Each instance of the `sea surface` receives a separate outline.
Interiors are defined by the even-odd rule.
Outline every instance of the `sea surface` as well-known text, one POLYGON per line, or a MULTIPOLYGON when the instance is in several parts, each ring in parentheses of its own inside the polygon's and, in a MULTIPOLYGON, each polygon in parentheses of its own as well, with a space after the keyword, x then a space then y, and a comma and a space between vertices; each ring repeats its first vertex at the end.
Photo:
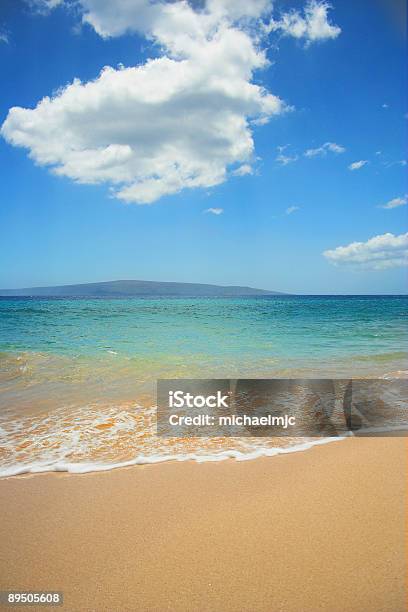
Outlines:
POLYGON ((228 457, 242 459, 305 448, 319 440, 288 438, 211 438, 167 439, 156 436, 156 380, 162 378, 403 378, 408 370, 408 296, 271 296, 243 298, 134 298, 128 299, 0 298, 0 476, 52 470, 80 472, 108 469, 116 466, 170 460, 216 460, 228 457))

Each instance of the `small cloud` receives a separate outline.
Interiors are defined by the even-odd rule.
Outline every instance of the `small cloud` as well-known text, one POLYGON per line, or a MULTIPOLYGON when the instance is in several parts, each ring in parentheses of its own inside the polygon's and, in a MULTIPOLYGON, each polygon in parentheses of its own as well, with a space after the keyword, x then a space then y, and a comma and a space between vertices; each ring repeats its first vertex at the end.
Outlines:
POLYGON ((395 235, 391 233, 384 233, 386 234, 375 236, 365 242, 354 242, 344 246, 340 246, 334 249, 324 251, 323 256, 331 263, 335 265, 348 265, 355 268, 366 269, 381 270, 400 267, 408 265, 408 233, 399 235, 395 235))
POLYGON ((300 208, 299 206, 291 206, 287 208, 285 212, 287 216, 288 215, 289 215, 301 209, 300 208))
POLYGON ((358 170, 360 169, 369 163, 368 160, 362 160, 351 163, 348 167, 348 169, 352 171, 358 170))
POLYGON ((0 43, 3 43, 8 44, 9 42, 9 37, 5 30, 0 29, 0 43))
POLYGON ((342 146, 335 143, 331 143, 329 142, 325 145, 328 151, 336 153, 341 153, 345 152, 345 148, 342 146))
POLYGON ((221 215, 224 211, 224 209, 222 208, 209 208, 205 210, 204 213, 209 213, 215 215, 221 215))
POLYGON ((287 165, 294 162, 298 160, 298 156, 296 155, 292 156, 288 156, 281 153, 275 158, 276 161, 282 165, 287 165))
POLYGON ((386 103, 383 103, 382 106, 383 109, 388 109, 389 107, 390 106, 386 103))
POLYGON ((270 119, 268 116, 261 116, 261 117, 251 120, 251 122, 250 123, 257 126, 261 126, 265 125, 269 123, 270 119))
POLYGON ((331 142, 327 142, 319 147, 313 149, 309 149, 305 151, 304 156, 309 157, 322 156, 326 156, 327 152, 331 152, 336 154, 343 153, 346 151, 345 147, 336 143, 331 142))
POLYGON ((239 167, 235 169, 232 173, 235 176, 243 176, 253 174, 253 169, 251 165, 247 164, 244 164, 239 167))
POLYGON ((65 1, 63 0, 26 0, 26 2, 33 10, 37 11, 42 14, 47 14, 59 5, 65 1))
POLYGON ((407 165, 407 162, 404 158, 403 160, 399 160, 392 162, 387 163, 386 166, 389 167, 396 166, 396 165, 404 167, 407 165))
POLYGON ((405 196, 395 198, 389 201, 385 204, 378 207, 385 209, 391 209, 406 205, 408 201, 408 194, 405 194, 405 196))
POLYGON ((341 28, 330 23, 328 19, 328 12, 331 7, 327 1, 309 0, 304 9, 303 16, 299 11, 295 10, 283 13, 279 20, 271 20, 268 29, 271 31, 280 31, 284 35, 293 37, 297 39, 304 39, 307 47, 314 42, 337 38, 341 32, 341 28))
POLYGON ((376 151, 375 154, 375 155, 380 156, 378 155, 382 155, 382 151, 378 150, 380 151, 376 151))

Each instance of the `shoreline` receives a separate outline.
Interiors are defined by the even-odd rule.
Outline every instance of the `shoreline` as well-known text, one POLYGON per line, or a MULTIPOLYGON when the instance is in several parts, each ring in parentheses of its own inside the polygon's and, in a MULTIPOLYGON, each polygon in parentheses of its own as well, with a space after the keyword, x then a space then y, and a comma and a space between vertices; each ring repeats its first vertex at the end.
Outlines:
POLYGON ((58 463, 52 466, 23 467, 8 470, 11 473, 0 473, 0 482, 9 479, 40 475, 61 474, 73 475, 96 474, 136 467, 159 465, 193 463, 199 464, 214 463, 229 461, 245 462, 265 458, 269 458, 296 453, 303 453, 316 447, 355 438, 366 437, 408 437, 408 432, 406 424, 385 429, 367 429, 365 433, 357 436, 348 431, 343 435, 327 437, 314 438, 288 446, 264 447, 257 449, 252 452, 243 452, 233 449, 225 450, 212 454, 187 453, 183 455, 155 456, 138 456, 133 459, 116 463, 91 463, 87 462, 69 463, 58 463))
MULTIPOLYGON (((227 450, 211 455, 190 454, 169 456, 141 456, 131 460, 118 463, 106 464, 89 463, 57 464, 50 468, 46 467, 37 469, 29 468, 16 468, 15 473, 5 474, 0 474, 0 482, 5 479, 39 475, 60 474, 80 475, 114 471, 135 467, 172 464, 195 463, 199 464, 224 462, 230 460, 240 462, 252 461, 257 459, 268 458, 300 452, 305 452, 317 446, 346 440, 350 435, 334 437, 325 437, 284 447, 260 448, 251 453, 245 453, 235 450, 227 450)), ((406 432, 406 425, 398 429, 406 432)))
POLYGON ((313 612, 329 610, 333 612, 401 612, 406 610, 405 572, 406 568, 405 534, 407 466, 407 440, 400 437, 360 438, 343 439, 341 444, 317 445, 305 452, 284 453, 272 461, 267 457, 249 461, 193 462, 170 462, 89 474, 48 473, 23 475, 0 479, 0 494, 3 510, 0 535, 6 554, 0 559, 0 589, 64 590, 66 608, 73 612, 114 610, 145 612, 255 612, 313 612))

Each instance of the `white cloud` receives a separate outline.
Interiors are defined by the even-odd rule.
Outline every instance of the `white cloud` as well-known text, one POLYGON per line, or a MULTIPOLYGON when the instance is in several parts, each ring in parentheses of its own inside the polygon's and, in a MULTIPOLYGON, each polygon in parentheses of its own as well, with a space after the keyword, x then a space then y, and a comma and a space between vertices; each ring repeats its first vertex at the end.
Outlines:
POLYGON ((53 96, 43 98, 34 109, 12 107, 1 129, 2 136, 11 144, 27 148, 30 156, 37 164, 50 167, 54 173, 81 183, 109 183, 114 196, 124 201, 147 204, 186 188, 207 188, 226 181, 229 167, 239 164, 245 169, 253 158, 254 144, 251 128, 252 119, 264 122, 288 109, 280 99, 252 81, 253 72, 267 65, 265 53, 259 46, 262 29, 257 20, 269 6, 267 0, 208 0, 205 9, 196 11, 187 2, 180 0, 170 3, 133 0, 79 0, 83 10, 83 21, 89 24, 103 37, 118 36, 127 31, 139 31, 159 45, 163 55, 138 66, 114 69, 106 66, 95 80, 83 83, 76 79, 53 96))
POLYGON ((327 150, 331 152, 338 153, 344 153, 346 149, 342 146, 335 143, 331 143, 329 142, 324 145, 325 147, 326 145, 327 150))
POLYGON ((309 0, 304 9, 303 16, 299 11, 295 10, 284 13, 279 20, 271 20, 270 27, 271 30, 278 30, 285 35, 300 39, 305 39, 307 45, 313 42, 336 38, 341 32, 340 27, 331 24, 328 19, 328 12, 331 7, 329 3, 320 0, 309 0))
POLYGON ((304 154, 306 157, 323 156, 327 154, 327 152, 337 153, 335 154, 343 153, 347 150, 342 146, 331 142, 327 142, 317 148, 311 149, 306 150, 304 154))
POLYGON ((382 106, 383 109, 388 109, 389 107, 390 106, 386 103, 383 103, 382 106))
POLYGON ((391 209, 406 205, 408 202, 408 194, 405 194, 405 196, 392 199, 383 205, 380 206, 380 208, 387 209, 391 209))
POLYGON ((253 169, 251 165, 247 164, 243 164, 234 170, 232 173, 235 176, 242 176, 249 175, 253 174, 253 169))
POLYGON ((355 267, 379 270, 404 266, 408 265, 408 233, 399 235, 395 235, 391 233, 387 233, 373 237, 366 242, 354 242, 346 246, 341 246, 334 249, 326 251, 322 254, 327 258, 329 262, 335 265, 349 265, 355 267))
POLYGON ((0 29, 0 42, 6 43, 6 45, 9 41, 9 38, 7 33, 3 30, 0 29))
POLYGON ((222 208, 208 208, 203 212, 213 214, 217 216, 222 214, 224 211, 224 209, 222 208))
POLYGON ((104 37, 119 36, 128 32, 138 32, 144 34, 152 34, 154 38, 171 47, 175 50, 178 45, 185 45, 190 37, 194 39, 200 38, 205 39, 212 28, 216 27, 222 22, 230 23, 242 20, 258 19, 265 13, 271 10, 271 0, 263 0, 206 0, 204 10, 194 11, 186 0, 178 0, 172 2, 148 0, 77 0, 83 11, 82 21, 92 26, 98 34, 104 37))
MULTIPOLYGON (((269 122, 269 118, 266 116, 262 116, 251 120, 250 123, 252 125, 258 126, 262 126, 268 124, 269 122)), ((293 110, 293 107, 289 106, 286 106, 286 110, 293 110)))
POLYGON ((369 163, 368 160, 360 160, 350 164, 348 167, 349 170, 353 171, 361 169, 363 167, 369 163))
POLYGON ((301 209, 300 208, 299 206, 291 206, 287 208, 285 212, 288 216, 289 215, 301 209))
POLYGON ((404 160, 398 160, 393 162, 389 162, 385 164, 388 167, 392 167, 397 165, 400 166, 405 167, 407 164, 407 160, 403 159, 404 160))
POLYGON ((269 12, 272 7, 272 0, 207 0, 207 6, 211 12, 220 16, 235 20, 238 20, 242 18, 257 18, 269 12))
POLYGON ((59 5, 63 4, 65 0, 25 0, 28 5, 33 9, 43 14, 46 14, 59 5))
MULTIPOLYGON (((272 117, 292 109, 252 79, 254 72, 268 65, 265 50, 265 20, 271 16, 272 0, 204 0, 190 4, 183 0, 25 0, 43 13, 60 5, 76 6, 83 23, 91 27, 104 39, 136 32, 155 44, 161 56, 134 67, 105 67, 95 80, 83 83, 77 79, 61 89, 52 97, 44 97, 34 109, 11 108, 0 132, 9 143, 28 149, 30 157, 38 164, 49 167, 54 173, 81 183, 107 183, 115 197, 127 202, 149 204, 163 196, 176 193, 186 188, 206 188, 222 183, 231 175, 249 174, 254 154, 253 125, 265 125, 272 117)), ((337 37, 341 29, 328 23, 328 3, 312 0, 307 3, 303 16, 296 12, 282 16, 283 31, 310 41, 337 37)), ((334 143, 325 143, 326 150, 338 152, 334 143)), ((280 163, 290 163, 295 157, 281 156, 280 163)))
POLYGON ((279 153, 275 159, 276 161, 282 165, 287 165, 294 162, 298 160, 298 156, 296 155, 291 156, 283 154, 284 153, 279 153))

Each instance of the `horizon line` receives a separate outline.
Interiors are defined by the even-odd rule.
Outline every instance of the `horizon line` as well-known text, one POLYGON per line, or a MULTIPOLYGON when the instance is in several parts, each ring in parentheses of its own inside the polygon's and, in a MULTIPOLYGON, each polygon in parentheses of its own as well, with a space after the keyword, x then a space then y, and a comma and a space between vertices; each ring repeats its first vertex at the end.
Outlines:
MULTIPOLYGON (((259 288, 243 284, 222 284, 203 282, 179 281, 164 281, 133 279, 121 279, 98 281, 91 281, 72 283, 68 283, 53 285, 38 285, 0 289, 0 297, 95 297, 102 297, 107 298, 116 296, 68 295, 55 295, 49 294, 48 296, 12 295, 13 290, 17 292, 35 290, 49 290, 56 289, 60 290, 65 287, 83 287, 89 285, 103 285, 117 283, 142 283, 160 285, 190 285, 206 287, 205 286, 223 289, 249 289, 252 291, 257 291, 277 297, 281 296, 296 297, 341 296, 346 297, 363 296, 408 296, 408 292, 404 293, 397 292, 395 293, 304 293, 281 291, 270 289, 259 288), (7 292, 9 295, 1 295, 2 292, 7 292)), ((150 294, 139 294, 139 297, 147 296, 150 294)), ((262 295, 258 296, 254 295, 250 297, 262 297, 262 295)), ((128 297, 138 297, 137 295, 128 297)))

